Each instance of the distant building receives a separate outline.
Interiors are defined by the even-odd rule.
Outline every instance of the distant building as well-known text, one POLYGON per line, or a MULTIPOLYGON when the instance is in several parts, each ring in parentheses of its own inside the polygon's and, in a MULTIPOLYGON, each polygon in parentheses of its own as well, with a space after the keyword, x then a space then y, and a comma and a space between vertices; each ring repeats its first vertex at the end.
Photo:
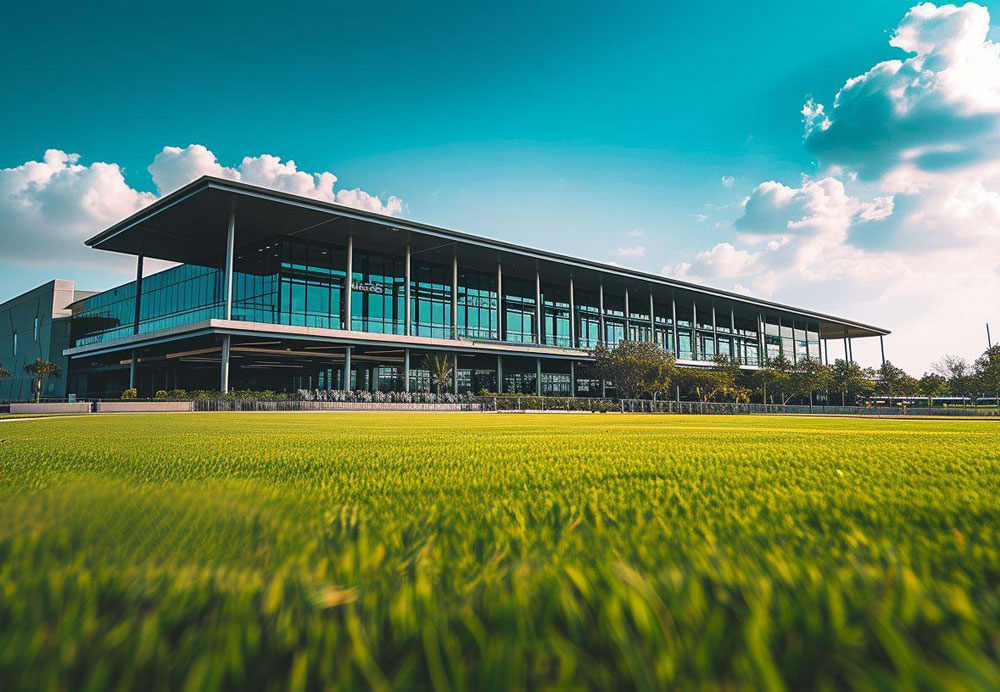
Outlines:
MULTIPOLYGON (((0 320, 18 330, 18 351, 11 362, 11 341, 0 332, 0 362, 20 368, 27 359, 24 331, 31 337, 32 314, 44 312, 60 337, 44 339, 44 353, 61 360, 67 375, 49 386, 84 396, 117 396, 132 383, 143 397, 162 389, 298 389, 431 390, 426 354, 445 353, 453 362, 456 390, 599 396, 603 389, 590 370, 590 350, 600 341, 649 340, 675 353, 681 364, 704 365, 720 352, 751 368, 780 353, 792 360, 822 359, 821 342, 881 336, 889 331, 848 320, 663 277, 416 223, 235 182, 203 177, 86 241, 93 248, 137 256, 137 281, 81 298, 69 282, 53 282, 49 307, 17 308, 43 287, 0 306, 0 320), (144 257, 179 262, 179 266, 142 278, 144 257)), ((1 397, 24 393, 21 379, 3 385, 1 397)))

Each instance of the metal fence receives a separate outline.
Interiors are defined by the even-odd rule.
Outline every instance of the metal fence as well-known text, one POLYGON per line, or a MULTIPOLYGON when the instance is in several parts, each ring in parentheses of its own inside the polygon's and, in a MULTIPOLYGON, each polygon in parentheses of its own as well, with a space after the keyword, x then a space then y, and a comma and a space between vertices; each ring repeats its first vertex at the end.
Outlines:
POLYGON ((905 416, 910 417, 960 417, 964 416, 987 417, 1000 417, 1000 411, 994 408, 959 408, 895 406, 874 406, 782 405, 776 404, 664 401, 636 400, 621 400, 621 412, 632 413, 725 414, 796 414, 895 417, 905 416))
POLYGON ((355 402, 288 400, 265 401, 249 400, 194 400, 194 410, 201 412, 224 412, 313 411, 465 411, 478 412, 490 410, 485 404, 479 401, 472 401, 453 403, 406 403, 384 402, 355 402))

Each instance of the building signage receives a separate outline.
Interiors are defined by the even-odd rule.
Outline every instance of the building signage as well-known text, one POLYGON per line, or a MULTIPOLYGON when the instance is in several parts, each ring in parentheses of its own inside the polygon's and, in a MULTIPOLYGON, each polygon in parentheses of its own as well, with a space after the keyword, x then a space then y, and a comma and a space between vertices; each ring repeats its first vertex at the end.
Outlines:
POLYGON ((352 281, 352 290, 357 291, 382 295, 387 292, 385 287, 381 284, 370 282, 352 281))

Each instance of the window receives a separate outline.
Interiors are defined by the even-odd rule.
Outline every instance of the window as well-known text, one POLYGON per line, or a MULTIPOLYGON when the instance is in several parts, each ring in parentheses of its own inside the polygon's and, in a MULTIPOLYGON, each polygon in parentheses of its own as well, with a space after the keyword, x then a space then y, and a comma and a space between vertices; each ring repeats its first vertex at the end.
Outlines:
POLYGON ((37 342, 39 337, 39 317, 35 315, 34 319, 33 330, 33 340, 37 342))

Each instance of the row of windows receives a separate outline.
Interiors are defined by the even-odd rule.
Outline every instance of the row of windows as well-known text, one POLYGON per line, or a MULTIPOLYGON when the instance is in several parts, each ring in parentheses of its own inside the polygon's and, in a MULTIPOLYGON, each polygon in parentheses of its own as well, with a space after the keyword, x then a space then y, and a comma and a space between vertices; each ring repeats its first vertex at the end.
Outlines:
MULTIPOLYGON (((452 338, 455 325, 461 338, 572 346, 572 330, 580 348, 594 348, 601 340, 614 345, 624 339, 654 341, 684 359, 711 360, 717 352, 730 355, 749 365, 759 362, 757 319, 737 316, 731 311, 717 312, 699 303, 654 306, 653 320, 649 314, 649 301, 631 300, 626 320, 624 296, 604 293, 603 302, 598 291, 582 290, 576 293, 575 315, 571 315, 568 287, 542 284, 540 311, 534 282, 504 276, 504 300, 498 301, 496 275, 462 270, 457 289, 457 313, 453 316, 451 268, 416 259, 411 266, 411 333, 416 336, 452 338)), ((346 249, 282 239, 240 251, 234 264, 233 319, 258 322, 338 329, 345 327, 344 309, 346 249)), ((221 269, 212 266, 182 265, 143 279, 138 329, 140 333, 223 316, 224 281, 221 269)), ((397 334, 405 332, 406 284, 404 260, 377 252, 354 251, 352 262, 351 293, 351 330, 397 334)), ((135 282, 84 299, 73 319, 73 344, 80 345, 119 338, 133 333, 135 316, 135 282)), ((769 359, 781 354, 792 360, 820 357, 817 325, 765 318, 764 352, 769 359)))

